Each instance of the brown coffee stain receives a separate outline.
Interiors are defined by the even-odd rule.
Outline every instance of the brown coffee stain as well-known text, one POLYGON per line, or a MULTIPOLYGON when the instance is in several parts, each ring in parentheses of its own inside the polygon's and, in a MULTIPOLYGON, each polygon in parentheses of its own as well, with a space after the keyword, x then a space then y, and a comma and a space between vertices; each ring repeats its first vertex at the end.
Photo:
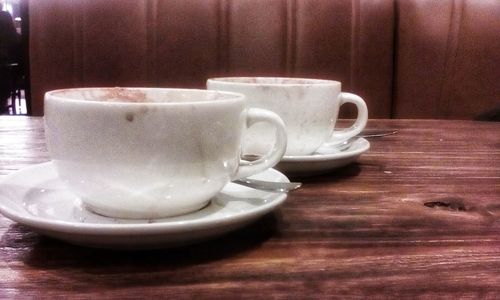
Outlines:
POLYGON ((126 120, 130 122, 133 122, 134 121, 134 117, 135 117, 134 113, 130 112, 127 112, 125 116, 126 120))
POLYGON ((130 122, 132 122, 137 118, 135 117, 139 118, 144 115, 148 113, 151 109, 148 105, 141 105, 132 111, 129 111, 125 113, 125 119, 130 122))

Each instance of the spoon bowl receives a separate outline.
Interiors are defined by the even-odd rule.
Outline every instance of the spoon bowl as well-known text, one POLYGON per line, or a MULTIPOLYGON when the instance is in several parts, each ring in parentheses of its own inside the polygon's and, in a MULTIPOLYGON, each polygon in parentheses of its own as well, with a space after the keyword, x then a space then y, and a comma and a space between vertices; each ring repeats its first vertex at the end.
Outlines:
POLYGON ((234 183, 260 190, 272 192, 282 193, 298 189, 303 183, 297 182, 279 182, 265 181, 248 178, 242 178, 232 181, 234 183))

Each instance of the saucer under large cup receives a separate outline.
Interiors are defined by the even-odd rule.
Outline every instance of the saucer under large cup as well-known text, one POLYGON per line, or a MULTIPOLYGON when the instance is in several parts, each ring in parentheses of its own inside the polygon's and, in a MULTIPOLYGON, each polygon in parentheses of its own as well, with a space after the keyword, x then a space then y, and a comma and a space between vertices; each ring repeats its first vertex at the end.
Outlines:
MULTIPOLYGON (((80 201, 58 178, 52 162, 48 162, 20 170, 6 176, 0 183, 0 212, 8 218, 24 225, 39 233, 75 244, 94 247, 122 249, 140 249, 170 247, 194 243, 218 236, 246 225, 278 207, 285 201, 287 194, 261 191, 230 183, 201 210, 180 216, 160 219, 120 219, 104 217, 93 213, 82 206, 80 201)), ((280 182, 289 182, 288 177, 273 169, 269 169, 250 178, 280 182)))
POLYGON ((332 147, 330 152, 323 150, 322 154, 314 153, 310 155, 294 156, 284 156, 280 162, 275 168, 282 172, 288 176, 312 176, 326 173, 338 168, 345 166, 357 160, 359 156, 369 150, 370 146, 369 141, 363 138, 358 138, 346 149, 340 151, 332 147))

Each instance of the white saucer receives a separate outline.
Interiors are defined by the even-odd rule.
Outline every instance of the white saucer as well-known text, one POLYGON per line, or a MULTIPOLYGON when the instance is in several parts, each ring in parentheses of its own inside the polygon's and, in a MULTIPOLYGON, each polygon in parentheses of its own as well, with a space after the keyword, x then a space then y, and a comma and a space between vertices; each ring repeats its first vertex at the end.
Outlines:
POLYGON ((357 160, 360 155, 369 150, 370 146, 369 141, 363 138, 359 138, 353 142, 350 147, 342 151, 338 151, 333 146, 329 154, 324 146, 322 149, 322 154, 315 153, 315 154, 303 156, 284 156, 280 162, 275 168, 289 176, 311 176, 325 173, 332 170, 349 164, 357 160))
MULTIPOLYGON (((287 193, 272 193, 253 189, 230 183, 203 209, 189 214, 169 218, 149 220, 133 220, 109 218, 95 214, 83 208, 78 198, 71 193, 58 178, 51 162, 24 168, 7 176, 0 183, 0 212, 7 217, 40 233, 75 244, 95 247, 124 249, 129 248, 149 248, 170 247, 193 243, 223 234, 243 226, 273 210, 283 203, 287 197, 287 193)), ((289 182, 288 178, 276 170, 271 169, 251 177, 257 179, 281 182, 289 182)))

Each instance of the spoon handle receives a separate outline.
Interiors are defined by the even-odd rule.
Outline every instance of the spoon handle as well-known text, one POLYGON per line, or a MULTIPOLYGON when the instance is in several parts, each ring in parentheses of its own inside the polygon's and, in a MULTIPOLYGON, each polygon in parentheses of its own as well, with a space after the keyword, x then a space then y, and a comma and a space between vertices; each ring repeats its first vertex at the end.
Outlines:
POLYGON ((391 130, 366 130, 361 132, 361 134, 357 135, 357 137, 370 138, 378 137, 382 137, 392 135, 398 133, 399 130, 395 129, 394 130, 390 129, 391 130))
POLYGON ((242 185, 256 189, 265 191, 274 192, 286 192, 297 189, 303 184, 299 182, 277 182, 265 181, 247 178, 241 178, 233 181, 233 182, 242 185))

